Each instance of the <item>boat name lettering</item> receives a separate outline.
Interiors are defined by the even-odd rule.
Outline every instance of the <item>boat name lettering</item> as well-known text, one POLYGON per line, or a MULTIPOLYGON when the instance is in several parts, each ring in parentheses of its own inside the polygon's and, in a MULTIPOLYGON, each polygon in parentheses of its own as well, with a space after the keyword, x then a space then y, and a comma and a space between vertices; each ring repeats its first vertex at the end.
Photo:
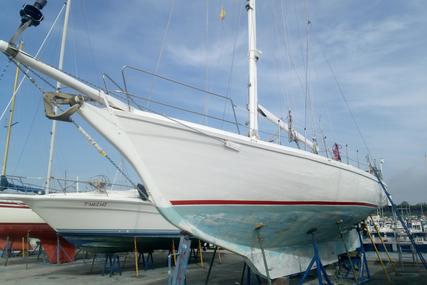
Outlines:
POLYGON ((105 207, 107 206, 107 202, 99 201, 94 201, 90 202, 84 202, 84 206, 91 207, 105 207))

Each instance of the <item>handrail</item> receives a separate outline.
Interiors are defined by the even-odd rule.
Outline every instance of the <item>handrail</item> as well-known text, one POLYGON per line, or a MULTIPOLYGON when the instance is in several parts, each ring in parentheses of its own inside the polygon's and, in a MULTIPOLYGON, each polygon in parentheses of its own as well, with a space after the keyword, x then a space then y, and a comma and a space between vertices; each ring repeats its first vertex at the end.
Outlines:
MULTIPOLYGON (((127 89, 126 85, 124 91, 122 88, 118 83, 107 74, 103 72, 102 77, 104 83, 105 91, 109 96, 110 94, 105 78, 106 80, 106 78, 111 82, 118 88, 127 95, 128 93, 126 87, 127 89)), ((131 109, 129 96, 126 96, 128 108, 129 112, 131 109)))
MULTIPOLYGON (((147 98, 143 96, 133 95, 135 94, 130 93, 124 94, 124 91, 119 91, 117 90, 112 92, 119 94, 123 94, 131 98, 135 98, 147 101, 156 104, 167 107, 186 112, 193 114, 202 116, 224 122, 236 125, 236 122, 228 120, 214 116, 195 111, 193 111, 180 107, 165 103, 155 100, 147 98)), ((237 123, 237 125, 240 125, 240 124, 237 123)))
MULTIPOLYGON (((7 189, 27 193, 33 193, 44 194, 44 190, 43 185, 46 178, 44 177, 28 177, 20 176, 8 175, 3 178, 1 187, 0 192, 7 189), (37 184, 38 182, 33 180, 38 180, 41 182, 37 184), (31 180, 27 183, 26 180, 31 180)), ((52 181, 56 186, 50 187, 51 193, 62 192, 66 193, 75 192, 86 192, 95 190, 94 183, 97 181, 91 180, 83 180, 71 179, 59 178, 51 177, 52 181), (81 184, 85 186, 84 189, 80 189, 81 184)), ((125 189, 127 190, 132 188, 132 186, 123 184, 111 183, 105 180, 105 188, 107 191, 113 187, 116 189, 125 189)))
MULTIPOLYGON (((234 119, 234 123, 237 129, 237 131, 240 135, 240 130, 238 122, 235 108, 236 106, 231 98, 220 94, 203 89, 183 82, 155 73, 139 68, 127 65, 124 65, 121 70, 123 83, 125 94, 127 97, 129 93, 127 85, 126 76, 126 70, 130 70, 143 73, 175 84, 183 86, 187 88, 207 94, 213 96, 223 99, 227 101, 231 104, 234 119)), ((184 109, 184 111, 190 111, 185 109, 184 109)), ((209 117, 208 115, 205 116, 209 117)))

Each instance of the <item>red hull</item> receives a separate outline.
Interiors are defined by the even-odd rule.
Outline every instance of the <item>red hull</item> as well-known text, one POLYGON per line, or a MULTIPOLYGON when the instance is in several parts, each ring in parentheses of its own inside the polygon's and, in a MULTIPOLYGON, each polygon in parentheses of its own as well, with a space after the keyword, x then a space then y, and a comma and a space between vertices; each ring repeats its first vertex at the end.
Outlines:
POLYGON ((6 238, 8 235, 10 239, 16 239, 21 240, 22 237, 27 237, 27 232, 30 237, 39 238, 39 239, 44 237, 49 238, 56 237, 56 233, 47 223, 34 224, 10 223, 0 223, 0 237, 6 238))
MULTIPOLYGON (((58 238, 56 233, 47 223, 4 223, 0 223, 0 249, 4 249, 7 245, 6 241, 9 240, 9 244, 13 250, 22 250, 22 238, 26 239, 28 237, 39 239, 42 246, 47 256, 50 263, 57 263, 57 261, 64 263, 74 261, 75 254, 75 250, 74 246, 61 237, 59 237, 60 250, 59 251, 59 258, 57 258, 57 248, 58 238)), ((11 202, 0 202, 0 208, 6 208, 20 209, 28 211, 29 207, 23 203, 11 202)))

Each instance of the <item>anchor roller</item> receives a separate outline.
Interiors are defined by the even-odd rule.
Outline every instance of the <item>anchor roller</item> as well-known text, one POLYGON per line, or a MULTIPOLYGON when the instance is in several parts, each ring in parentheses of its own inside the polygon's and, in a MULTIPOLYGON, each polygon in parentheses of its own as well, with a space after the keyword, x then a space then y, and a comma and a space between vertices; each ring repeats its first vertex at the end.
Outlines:
POLYGON ((55 120, 67 122, 71 122, 71 116, 76 112, 77 112, 80 107, 83 103, 83 97, 81 96, 66 93, 56 92, 46 92, 43 94, 43 98, 44 104, 46 117, 50 119, 55 120), (69 105, 70 107, 64 111, 59 113, 55 113, 54 106, 57 105, 69 105))

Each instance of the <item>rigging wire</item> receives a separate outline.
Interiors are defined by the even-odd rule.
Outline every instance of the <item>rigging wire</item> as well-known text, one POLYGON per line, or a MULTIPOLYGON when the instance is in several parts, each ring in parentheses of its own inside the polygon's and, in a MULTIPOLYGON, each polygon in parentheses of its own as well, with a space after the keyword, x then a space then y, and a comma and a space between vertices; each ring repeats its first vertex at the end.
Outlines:
POLYGON ((91 55, 90 58, 92 59, 92 63, 94 68, 97 72, 99 74, 101 70, 100 69, 97 63, 96 58, 98 57, 94 56, 98 53, 96 53, 94 47, 93 49, 93 44, 91 36, 90 26, 88 20, 87 13, 87 9, 86 5, 87 1, 77 1, 81 3, 80 4, 83 18, 84 31, 86 35, 87 41, 89 45, 89 51, 91 55))
MULTIPOLYGON (((73 63, 74 74, 78 75, 79 73, 79 71, 77 59, 77 50, 78 52, 77 43, 77 35, 76 37, 77 31, 76 33, 74 29, 69 29, 68 34, 69 34, 68 38, 69 38, 68 42, 72 41, 71 42, 72 48, 71 47, 70 52, 73 63)), ((69 20, 69 26, 73 27, 77 26, 76 21, 76 17, 74 17, 71 15, 69 16, 71 16, 69 20)))
MULTIPOLYGON (((234 11, 241 11, 242 12, 238 12, 237 22, 236 22, 234 38, 232 50, 232 55, 229 72, 227 82, 225 93, 225 97, 232 99, 230 98, 232 98, 230 94, 233 77, 233 73, 235 65, 236 52, 237 44, 239 37, 239 29, 241 25, 241 20, 243 13, 244 9, 239 9, 237 10, 238 2, 235 2, 236 7, 235 7, 234 11)), ((222 119, 225 120, 226 113, 228 104, 225 102, 224 106, 223 115, 222 119)), ((222 129, 223 128, 223 124, 222 123, 221 128, 222 129)), ((238 132, 240 133, 240 131, 238 128, 238 132)))
MULTIPOLYGON (((180 120, 172 118, 165 114, 158 112, 154 110, 145 108, 137 103, 133 98, 138 98, 147 99, 142 97, 125 92, 122 90, 123 93, 130 97, 130 99, 135 106, 141 110, 145 110, 150 112, 161 116, 169 120, 178 124, 187 129, 208 137, 222 143, 226 143, 227 141, 226 139, 206 133, 180 121, 180 120)), ((37 83, 35 79, 29 75, 30 72, 54 90, 55 86, 42 76, 38 74, 38 73, 27 67, 27 72, 23 74, 27 77, 27 79, 40 91, 38 92, 44 93, 44 90, 37 83)), ((274 136, 274 134, 269 132, 261 131, 259 132, 266 135, 274 136)), ((113 164, 113 166, 117 168, 118 166, 110 157, 109 161, 113 164)), ((20 65, 19 67, 21 71, 23 71, 23 67, 20 65)), ((237 105, 238 108, 246 109, 237 105)), ((118 169, 121 173, 124 170, 118 169)), ((13 61, 14 64, 17 65, 17 62, 13 61)), ((129 179, 124 176, 130 183, 129 179)), ((214 93, 211 94, 221 96, 214 93)), ((244 126, 243 124, 239 124, 240 126, 244 126)), ((131 184, 134 185, 134 183, 131 184)))
MULTIPOLYGON (((291 47, 289 37, 289 28, 287 12, 285 11, 289 10, 284 6, 285 1, 280 1, 280 10, 282 21, 282 28, 284 32, 284 36, 283 38, 286 54, 288 59, 288 63, 291 71, 294 73, 301 88, 301 93, 303 96, 304 92, 304 84, 302 78, 302 77, 298 71, 293 57, 291 54, 291 47)), ((294 96, 293 96, 289 98, 290 103, 289 104, 289 109, 293 110, 294 115, 296 110, 295 108, 296 104, 294 96)), ((295 119, 294 121, 294 125, 297 125, 298 123, 295 119)))
MULTIPOLYGON (((137 188, 137 185, 133 181, 119 166, 95 140, 74 120, 70 118, 70 121, 87 140, 94 148, 116 168, 122 175, 133 187, 137 188)), ((29 72, 23 73, 31 83, 38 89, 40 93, 44 94, 44 91, 37 83, 35 79, 28 74, 29 72)), ((35 73, 32 69, 28 69, 29 71, 49 86, 50 88, 55 89, 56 87, 51 83, 36 72, 35 73)), ((14 61, 15 65, 22 71, 24 71, 22 67, 14 61)), ((57 106, 59 110, 64 111, 58 106, 57 106)))
MULTIPOLYGON (((286 85, 284 80, 281 80, 279 74, 278 70, 275 70, 274 74, 277 82, 283 82, 283 86, 281 91, 282 95, 282 99, 281 101, 283 105, 281 109, 285 110, 286 105, 285 98, 287 99, 288 111, 290 108, 289 92, 286 91, 287 85, 286 85)), ((275 3, 273 2, 272 4, 271 11, 273 23, 274 31, 275 34, 280 35, 282 34, 280 30, 280 26, 278 23, 278 21, 276 13, 277 11, 275 3)), ((275 57, 275 60, 278 64, 280 69, 283 69, 283 74, 285 74, 285 61, 284 57, 279 57, 279 53, 277 52, 273 52, 273 56, 275 57)), ((277 50, 281 50, 281 45, 280 47, 281 41, 281 37, 277 37, 277 41, 275 41, 276 47, 277 45, 277 50)), ((281 118, 282 120, 282 116, 280 116, 281 118)))
MULTIPOLYGON (((158 73, 158 72, 163 55, 165 49, 167 36, 169 32, 170 26, 173 16, 175 8, 175 0, 172 0, 172 5, 170 5, 170 6, 167 23, 163 32, 160 48, 158 56, 156 60, 156 64, 155 66, 154 73, 158 73)), ((151 99, 153 95, 153 91, 155 83, 156 82, 152 82, 148 92, 149 95, 149 99, 151 99)), ((147 107, 149 107, 150 101, 147 101, 147 107)))
POLYGON ((288 18, 286 14, 286 10, 283 5, 284 1, 280 1, 281 5, 279 6, 281 6, 280 13, 281 11, 282 24, 284 32, 284 43, 286 52, 291 70, 293 70, 295 74, 302 89, 303 91, 304 87, 303 81, 296 67, 296 65, 291 54, 290 50, 291 50, 290 46, 289 35, 289 31, 288 18))
POLYGON ((2 70, 0 74, 0 83, 3 78, 10 65, 10 58, 2 70))
MULTIPOLYGON (((66 5, 65 3, 64 3, 58 14, 41 44, 39 48, 34 57, 36 59, 44 47, 54 28, 56 24, 66 5)), ((4 117, 12 102, 16 96, 26 77, 24 76, 19 83, 17 88, 15 92, 12 94, 11 98, 0 116, 0 122, 4 117)), ((24 74, 28 73, 28 69, 27 71, 23 71, 24 74)))
POLYGON ((23 155, 25 151, 31 135, 34 129, 34 125, 36 118, 39 114, 41 104, 42 100, 37 100, 37 104, 31 122, 29 131, 28 131, 24 141, 24 143, 22 147, 16 163, 14 169, 13 173, 16 173, 17 169, 18 169, 22 159, 23 155))
MULTIPOLYGON (((277 42, 278 44, 278 49, 281 50, 285 49, 288 51, 286 48, 285 37, 285 32, 283 28, 282 22, 283 18, 281 18, 282 15, 280 10, 278 11, 277 12, 277 7, 278 6, 273 3, 273 7, 274 26, 276 30, 278 35, 280 35, 277 42), (278 17, 276 13, 279 13, 279 17, 278 17), (283 44, 283 47, 281 47, 281 44, 283 44)), ((287 84, 286 86, 284 79, 283 81, 283 85, 284 93, 282 97, 282 102, 284 107, 286 106, 286 102, 287 100, 287 106, 289 111, 291 109, 290 94, 289 90, 287 91, 286 92, 287 84), (286 101, 285 101, 285 97, 286 97, 286 101)), ((286 57, 281 53, 282 57, 281 66, 283 69, 283 74, 286 74, 286 57)), ((278 2, 282 5, 282 1, 278 2)))
MULTIPOLYGON (((306 139, 307 135, 307 120, 308 112, 307 112, 309 101, 310 92, 309 85, 310 76, 309 71, 309 46, 310 26, 311 22, 310 22, 307 4, 307 1, 304 1, 304 8, 306 16, 305 30, 306 34, 305 35, 306 39, 305 60, 305 91, 304 112, 304 136, 306 139)), ((305 142, 305 150, 307 150, 307 145, 305 142)))
MULTIPOLYGON (((209 91, 209 51, 208 53, 209 47, 209 0, 206 0, 206 6, 205 33, 205 59, 206 63, 205 70, 205 89, 209 91)), ((204 102, 205 123, 207 126, 208 122, 208 118, 207 116, 209 111, 208 107, 208 103, 209 99, 207 95, 205 95, 204 102)))
MULTIPOLYGON (((301 23, 300 19, 298 15, 299 15, 303 14, 298 11, 297 2, 299 5, 300 1, 292 1, 290 2, 294 4, 293 7, 293 13, 291 13, 294 17, 295 21, 294 19, 296 33, 298 36, 298 38, 303 39, 304 37, 304 29, 305 28, 301 27, 301 23)), ((304 47, 303 41, 301 41, 300 46, 301 47, 297 50, 301 52, 300 53, 301 62, 305 62, 304 47)), ((303 22, 305 22, 305 18, 304 17, 303 22)), ((298 41, 295 42, 298 43, 298 41)))
MULTIPOLYGON (((41 103, 41 101, 38 101, 35 112, 31 121, 29 129, 22 148, 17 161, 14 171, 15 172, 21 161, 24 152, 27 146, 29 139, 34 127, 36 115, 38 114, 41 103)), ((53 30, 56 24, 63 12, 66 6, 66 3, 64 3, 53 22, 42 42, 34 57, 37 58, 43 49, 53 30)), ((0 117, 0 121, 2 120, 6 113, 21 87, 26 77, 24 76, 21 80, 16 90, 12 95, 9 101, 0 117)), ((24 75, 28 73, 28 69, 25 71, 22 70, 24 75)), ((9 58, 9 63, 11 60, 9 58)))
POLYGON ((338 92, 343 100, 353 122, 366 149, 369 157, 371 157, 371 153, 365 138, 355 118, 354 114, 346 97, 343 90, 341 85, 332 66, 330 62, 324 53, 322 51, 322 53, 329 68, 331 72, 335 82, 337 86, 338 92))
POLYGON ((168 18, 167 22, 162 38, 161 45, 158 57, 156 61, 155 72, 156 73, 158 72, 160 64, 163 54, 165 47, 166 39, 169 32, 169 30, 170 26, 174 11, 175 5, 175 0, 171 0, 172 4, 170 6, 168 18))

